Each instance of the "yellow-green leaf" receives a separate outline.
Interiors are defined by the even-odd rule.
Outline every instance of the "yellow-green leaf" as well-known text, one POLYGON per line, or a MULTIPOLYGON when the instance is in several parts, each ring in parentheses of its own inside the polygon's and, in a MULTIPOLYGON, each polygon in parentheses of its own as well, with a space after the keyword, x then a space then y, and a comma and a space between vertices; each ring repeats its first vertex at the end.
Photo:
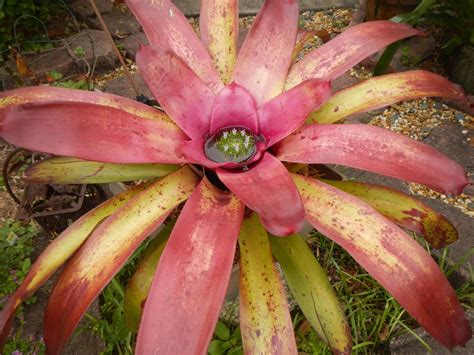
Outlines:
POLYGON ((405 72, 392 74, 371 78, 360 83, 337 92, 322 106, 311 113, 307 120, 307 123, 313 123, 328 124, 333 123, 351 114, 369 111, 386 106, 404 100, 408 100, 423 97, 443 97, 460 100, 465 99, 464 93, 460 87, 452 83, 446 78, 430 72, 419 70, 405 72))
POLYGON ((240 232, 239 241, 241 260, 240 295, 240 319, 242 336, 245 354, 297 354, 296 344, 292 324, 285 293, 273 261, 267 233, 256 214, 252 214, 252 216, 244 219, 240 232))
POLYGON ((130 331, 137 332, 144 304, 148 294, 155 271, 167 242, 168 238, 175 224, 171 223, 166 225, 148 246, 143 256, 137 266, 134 274, 130 280, 125 291, 124 304, 124 316, 126 324, 130 331))
POLYGON ((48 352, 59 354, 90 304, 105 286, 120 269, 136 249, 164 220, 174 208, 189 197, 197 184, 199 180, 189 167, 185 166, 177 171, 151 184, 143 191, 119 209, 95 230, 84 244, 73 256, 62 273, 51 294, 45 314, 44 337, 48 352))
POLYGON ((158 164, 118 164, 89 161, 70 157, 53 157, 55 158, 46 159, 35 164, 26 170, 26 179, 31 182, 38 183, 73 184, 92 184, 125 181, 142 180, 164 176, 178 169, 177 165, 158 164))
POLYGON ((132 188, 106 201, 83 216, 52 241, 35 262, 32 266, 29 272, 20 286, 10 298, 0 314, 0 344, 8 335, 11 321, 16 310, 23 300, 31 295, 79 248, 98 224, 128 202, 145 188, 148 184, 143 184, 132 188))
POLYGON ((416 232, 423 236, 432 247, 437 248, 441 248, 458 240, 458 234, 454 226, 442 215, 438 213, 430 207, 413 197, 396 190, 383 186, 359 182, 323 180, 326 183, 357 197, 370 205, 379 212, 399 225, 403 227, 416 232))
POLYGON ((307 319, 320 336, 330 347, 334 353, 343 354, 350 354, 352 342, 350 330, 336 295, 330 284, 324 271, 304 240, 297 234, 283 238, 270 236, 271 247, 274 255, 282 267, 287 282, 299 306, 307 319))

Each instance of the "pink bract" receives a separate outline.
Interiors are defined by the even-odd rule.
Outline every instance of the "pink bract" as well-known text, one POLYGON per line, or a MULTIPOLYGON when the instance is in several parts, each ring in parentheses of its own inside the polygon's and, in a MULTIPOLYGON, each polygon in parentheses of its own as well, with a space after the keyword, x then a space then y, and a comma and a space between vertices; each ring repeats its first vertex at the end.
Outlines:
MULTIPOLYGON (((135 178, 143 164, 186 164, 160 180, 94 209, 68 228, 33 266, 31 272, 0 315, 0 343, 6 339, 17 306, 44 282, 66 259, 70 258, 53 291, 45 316, 46 349, 52 354, 59 354, 85 311, 137 247, 181 202, 186 201, 155 272, 145 305, 137 343, 137 354, 205 354, 215 327, 232 266, 238 236, 244 262, 242 275, 243 345, 247 352, 296 353, 295 339, 288 335, 292 326, 278 275, 273 267, 268 232, 300 247, 297 234, 306 220, 353 255, 445 347, 463 346, 471 337, 471 329, 449 283, 427 253, 394 223, 437 237, 429 229, 443 218, 403 193, 396 196, 417 211, 424 210, 408 223, 338 189, 315 179, 290 174, 285 162, 342 164, 422 184, 446 193, 460 193, 469 182, 461 166, 436 150, 402 136, 371 126, 304 123, 310 114, 326 113, 321 121, 333 122, 339 106, 332 106, 330 82, 368 56, 395 41, 418 34, 412 27, 383 20, 354 26, 293 64, 293 57, 298 28, 297 0, 266 0, 237 54, 238 0, 202 0, 201 41, 182 13, 168 0, 126 0, 127 5, 140 22, 151 44, 140 48, 136 58, 138 68, 164 113, 135 101, 113 95, 48 87, 25 88, 0 93, 0 134, 9 143, 40 152, 80 158, 73 163, 100 173, 106 164, 136 164, 135 178), (258 235, 258 250, 246 246, 252 232, 258 235), (398 283, 391 283, 394 274, 398 283)), ((424 93, 464 100, 462 89, 437 76, 419 71, 410 76, 397 74, 370 80, 380 88, 378 96, 366 90, 367 104, 360 101, 363 85, 352 88, 359 99, 351 99, 351 88, 344 89, 344 109, 351 113, 366 111, 400 99, 416 98, 424 93), (396 94, 389 91, 398 83, 396 94)), ((323 297, 335 297, 331 290, 319 299, 321 324, 334 324, 335 330, 323 334, 334 353, 351 353, 351 340, 342 311, 335 301, 330 305, 323 297)), ((310 287, 287 273, 291 287, 310 287)), ((27 173, 30 179, 43 172, 41 162, 27 173)), ((308 265, 317 265, 315 257, 301 256, 308 265)), ((443 227, 453 234, 450 223, 443 219, 443 227)), ((297 265, 297 254, 284 257, 297 265)), ((303 312, 317 312, 302 305, 303 312)))

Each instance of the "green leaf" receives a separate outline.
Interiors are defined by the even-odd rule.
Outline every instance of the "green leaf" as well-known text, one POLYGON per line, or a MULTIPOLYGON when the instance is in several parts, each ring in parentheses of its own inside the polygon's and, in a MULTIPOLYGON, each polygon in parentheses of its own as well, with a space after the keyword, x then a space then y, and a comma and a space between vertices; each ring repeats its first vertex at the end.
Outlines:
POLYGON ((388 46, 383 53, 379 60, 375 66, 373 73, 374 76, 377 76, 382 75, 386 73, 394 56, 398 50, 402 42, 403 41, 398 41, 388 46))
POLYGON ((270 241, 273 253, 282 268, 289 286, 297 302, 305 316, 319 335, 330 347, 334 353, 343 354, 350 354, 352 341, 349 327, 336 295, 330 284, 324 271, 303 239, 297 234, 283 238, 271 237, 270 241))
POLYGON ((230 336, 230 331, 228 327, 223 323, 219 321, 220 322, 217 322, 215 330, 215 334, 219 339, 224 340, 229 340, 230 336))
MULTIPOLYGON (((425 13, 429 10, 436 0, 422 0, 420 3, 411 13, 401 14, 392 18, 391 21, 399 23, 406 23, 411 25, 415 25, 425 13)), ((377 63, 374 69, 373 74, 375 76, 383 75, 387 71, 390 64, 394 56, 398 50, 402 42, 403 41, 398 41, 388 46, 377 63)))
POLYGON ((208 354, 211 355, 222 355, 225 353, 225 349, 223 347, 223 342, 220 340, 212 340, 210 343, 208 350, 208 354))
POLYGON ((89 184, 104 183, 126 181, 142 180, 164 176, 178 169, 177 165, 158 164, 115 164, 90 161, 69 157, 53 157, 39 162, 28 168, 25 174, 28 181, 36 183, 77 184, 89 184))
POLYGON ((256 214, 254 213, 249 217, 244 219, 240 232, 239 241, 241 261, 240 292, 239 296, 240 306, 240 320, 242 337, 245 353, 252 354, 268 354, 272 353, 285 354, 296 354, 297 352, 293 328, 285 293, 273 260, 267 233, 256 214))
POLYGON ((129 330, 133 332, 137 331, 141 319, 142 309, 148 294, 154 274, 162 253, 165 247, 174 225, 174 223, 168 223, 148 246, 143 256, 138 264, 135 272, 128 284, 125 292, 124 305, 124 315, 126 324, 129 330))

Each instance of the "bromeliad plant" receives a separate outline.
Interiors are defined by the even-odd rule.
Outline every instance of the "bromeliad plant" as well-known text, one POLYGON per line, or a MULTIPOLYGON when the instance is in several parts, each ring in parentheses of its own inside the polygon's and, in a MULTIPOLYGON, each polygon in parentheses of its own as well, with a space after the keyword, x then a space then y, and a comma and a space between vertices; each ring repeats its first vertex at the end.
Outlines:
MULTIPOLYGON (((472 332, 454 292, 430 255, 397 225, 420 233, 437 248, 457 239, 456 231, 446 219, 412 197, 384 187, 360 183, 323 181, 288 172, 286 162, 296 163, 341 164, 427 185, 444 193, 459 194, 468 183, 464 169, 434 149, 400 135, 373 126, 332 124, 349 114, 375 109, 400 100, 426 96, 441 96, 463 100, 463 91, 442 77, 422 70, 378 77, 332 94, 329 83, 366 57, 397 40, 418 34, 408 25, 382 21, 356 25, 293 64, 293 50, 305 37, 297 36, 297 0, 266 0, 237 55, 238 12, 236 0, 202 0, 199 39, 181 12, 168 0, 127 0, 127 4, 140 21, 151 45, 142 47, 137 55, 137 65, 164 112, 131 100, 107 94, 48 87, 24 88, 0 94, 0 133, 5 140, 28 149, 64 156, 45 160, 27 170, 27 179, 37 182, 72 183, 101 183, 115 181, 149 180, 101 204, 73 224, 43 252, 18 290, 12 295, 0 316, 1 337, 6 338, 17 306, 69 258, 46 308, 44 336, 49 354, 59 353, 90 304, 135 250, 179 204, 186 201, 167 242, 158 249, 159 262, 146 299, 137 300, 144 305, 136 347, 137 354, 186 354, 205 353, 214 329, 224 297, 238 241, 240 254, 240 320, 245 353, 274 353, 291 354, 297 352, 287 302, 272 257, 280 262, 291 290, 308 320, 336 353, 351 353, 350 333, 339 304, 319 264, 298 233, 305 220, 347 250, 366 270, 372 274, 428 332, 449 349, 467 343, 472 332)), ((150 264, 144 263, 137 271, 143 274, 150 264)))

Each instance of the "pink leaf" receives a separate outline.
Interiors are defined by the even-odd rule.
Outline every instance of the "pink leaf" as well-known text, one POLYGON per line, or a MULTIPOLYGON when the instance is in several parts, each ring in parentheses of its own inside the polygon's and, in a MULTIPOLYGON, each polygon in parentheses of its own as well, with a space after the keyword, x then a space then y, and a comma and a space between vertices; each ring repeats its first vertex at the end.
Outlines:
POLYGON ((245 88, 234 83, 232 83, 225 87, 218 95, 215 100, 212 112, 210 134, 213 135, 217 131, 223 128, 235 126, 242 126, 250 130, 256 135, 258 132, 258 122, 256 106, 253 98, 245 88))
POLYGON ((291 69, 286 82, 285 87, 287 89, 291 88, 305 80, 313 78, 320 78, 326 80, 332 80, 338 77, 364 59, 390 44, 401 39, 419 34, 419 32, 410 26, 389 21, 370 21, 349 28, 333 39, 307 54, 303 59, 294 65, 291 69))
POLYGON ((214 330, 224 298, 232 266, 238 234, 243 217, 244 206, 233 194, 220 192, 205 179, 191 196, 180 215, 159 262, 145 306, 140 327, 136 350, 136 354, 205 354, 214 330))
POLYGON ((399 228, 368 205, 354 197, 322 182, 301 176, 293 175, 304 202, 308 220, 316 229, 348 251, 356 261, 390 292, 399 303, 437 340, 449 349, 459 345, 463 347, 472 335, 472 331, 454 291, 436 263, 417 242, 399 228))
POLYGON ((119 209, 98 226, 87 240, 71 259, 66 266, 53 290, 47 306, 44 325, 44 337, 48 354, 59 354, 87 309, 92 302, 106 285, 125 263, 142 241, 154 231, 170 213, 172 209, 189 197, 197 184, 197 177, 189 168, 185 167, 152 184, 146 189, 119 209))
POLYGON ((298 4, 296 0, 266 0, 247 35, 238 56, 233 76, 235 81, 249 90, 254 97, 258 106, 279 95, 283 90, 284 84, 291 61, 292 54, 296 39, 298 14, 298 4))
POLYGON ((399 134, 380 128, 363 124, 329 125, 312 124, 299 130, 282 141, 276 151, 276 155, 280 160, 299 163, 340 164, 422 184, 443 192, 453 194, 459 194, 469 182, 462 167, 448 157, 431 147, 399 134))
POLYGON ((217 169, 217 174, 224 184, 242 200, 247 206, 258 214, 267 230, 273 234, 279 236, 287 236, 300 230, 304 222, 304 211, 299 194, 286 168, 275 158, 270 153, 265 153, 259 162, 258 162, 247 171, 217 169))
POLYGON ((0 136, 10 143, 29 149, 58 155, 71 156, 88 160, 115 163, 179 163, 184 162, 175 155, 175 148, 187 137, 160 112, 143 104, 118 96, 100 93, 49 87, 31 87, 0 93, 0 136))
POLYGON ((271 146, 285 137, 302 125, 310 112, 318 107, 328 99, 331 93, 330 83, 316 79, 306 81, 292 89, 278 96, 258 109, 259 123, 259 131, 267 138, 267 147, 271 146))
POLYGON ((183 60, 198 76, 202 80, 216 93, 221 89, 223 85, 216 70, 209 54, 199 39, 186 18, 176 6, 170 0, 126 0, 126 4, 138 19, 150 43, 165 50, 170 50, 183 60))
POLYGON ((214 94, 198 76, 178 57, 173 52, 163 50, 157 47, 149 46, 142 46, 136 56, 137 64, 144 78, 147 82, 154 96, 167 113, 183 130, 190 138, 203 138, 209 130, 211 111, 214 100, 214 94))

